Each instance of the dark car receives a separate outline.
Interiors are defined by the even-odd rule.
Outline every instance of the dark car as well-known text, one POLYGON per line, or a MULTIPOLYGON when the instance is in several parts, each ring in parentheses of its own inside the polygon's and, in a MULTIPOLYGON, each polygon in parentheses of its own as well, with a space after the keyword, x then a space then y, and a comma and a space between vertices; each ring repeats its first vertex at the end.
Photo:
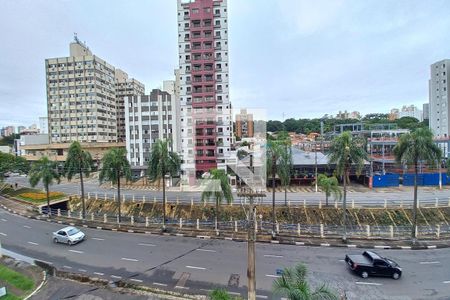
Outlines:
POLYGON ((402 274, 402 270, 398 264, 392 260, 383 257, 374 252, 370 251, 364 251, 362 255, 346 255, 345 260, 349 266, 351 270, 352 270, 363 278, 367 278, 369 276, 380 276, 391 277, 394 279, 399 279, 402 274))

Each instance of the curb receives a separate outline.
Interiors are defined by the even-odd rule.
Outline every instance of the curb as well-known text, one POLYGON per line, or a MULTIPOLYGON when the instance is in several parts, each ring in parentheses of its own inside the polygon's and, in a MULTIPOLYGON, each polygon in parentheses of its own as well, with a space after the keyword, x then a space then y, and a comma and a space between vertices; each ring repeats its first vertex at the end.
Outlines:
POLYGON ((47 274, 44 270, 42 273, 43 273, 43 279, 39 286, 30 294, 22 300, 27 300, 39 292, 47 281, 47 274))
MULTIPOLYGON (((136 229, 114 228, 107 228, 95 225, 81 224, 77 225, 77 220, 64 220, 64 221, 47 218, 45 215, 41 216, 26 215, 11 209, 0 203, 0 205, 3 209, 15 214, 31 219, 50 222, 70 226, 80 226, 85 228, 118 232, 166 236, 195 238, 200 239, 206 239, 225 240, 237 242, 245 242, 246 239, 229 237, 203 235, 180 233, 173 233, 157 231, 152 231, 136 229)), ((281 239, 275 240, 257 240, 256 243, 279 244, 286 245, 318 247, 352 248, 377 249, 404 250, 424 250, 450 248, 450 243, 444 243, 429 245, 414 245, 410 246, 400 245, 368 245, 363 243, 359 244, 328 243, 324 238, 323 242, 297 241, 292 238, 288 239, 281 237, 281 239)))

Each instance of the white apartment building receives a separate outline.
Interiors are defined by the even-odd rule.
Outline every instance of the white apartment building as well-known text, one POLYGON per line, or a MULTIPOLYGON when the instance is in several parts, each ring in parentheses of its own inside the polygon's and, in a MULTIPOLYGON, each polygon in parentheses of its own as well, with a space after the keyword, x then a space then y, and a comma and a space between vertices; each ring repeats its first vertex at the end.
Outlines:
POLYGON ((411 117, 415 118, 421 122, 422 120, 423 122, 423 112, 417 107, 413 105, 409 105, 411 106, 403 106, 401 110, 399 110, 398 114, 398 118, 407 117, 411 117))
POLYGON ((39 117, 39 130, 40 134, 48 134, 48 117, 39 117))
POLYGON ((233 129, 229 91, 228 19, 227 0, 177 0, 178 10, 179 80, 180 81, 179 98, 181 105, 181 139, 182 173, 184 178, 192 180, 213 168, 226 169, 227 160, 230 156, 233 129))
POLYGON ((450 128, 449 119, 450 109, 449 104, 450 74, 450 59, 444 59, 446 60, 439 61, 431 65, 430 69, 429 92, 429 117, 430 115, 429 125, 436 137, 442 139, 448 139, 450 136, 450 128))
MULTIPOLYGON (((176 152, 179 147, 179 116, 177 112, 179 109, 179 101, 172 95, 165 91, 155 89, 148 95, 142 95, 129 97, 125 97, 126 136, 127 157, 134 169, 146 169, 152 146, 158 140, 168 140, 170 145, 170 151, 176 152)), ((173 89, 173 83, 166 82, 167 87, 173 89)))

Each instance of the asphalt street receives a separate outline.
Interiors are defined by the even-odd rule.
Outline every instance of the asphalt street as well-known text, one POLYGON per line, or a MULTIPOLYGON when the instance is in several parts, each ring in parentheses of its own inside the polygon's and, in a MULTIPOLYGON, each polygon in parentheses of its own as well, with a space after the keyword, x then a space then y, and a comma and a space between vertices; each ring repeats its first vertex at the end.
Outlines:
MULTIPOLYGON (((246 243, 222 240, 207 240, 188 238, 82 229, 87 235, 87 240, 72 247, 52 242, 51 233, 59 228, 58 224, 28 219, 0 210, 0 239, 4 248, 12 251, 48 262, 59 268, 69 271, 113 280, 126 279, 133 282, 165 289, 191 293, 206 294, 215 287, 223 287, 235 294, 246 295, 246 277, 247 253, 246 243)), ((272 281, 277 277, 276 270, 302 262, 306 264, 310 272, 309 280, 314 287, 324 283, 346 294, 349 299, 450 299, 450 257, 448 249, 412 250, 381 250, 377 252, 398 262, 403 268, 404 276, 398 281, 388 278, 374 278, 362 279, 351 272, 343 260, 346 253, 361 253, 363 249, 355 249, 320 247, 311 247, 265 244, 257 244, 256 260, 257 286, 258 299, 280 299, 271 294, 272 281)))
MULTIPOLYGON (((412 189, 404 191, 400 190, 388 190, 384 189, 380 190, 375 189, 371 191, 363 192, 349 192, 347 198, 349 203, 353 200, 358 203, 368 206, 375 205, 383 205, 386 199, 388 205, 412 204, 413 200, 413 194, 412 189)), ((440 205, 447 205, 450 200, 450 189, 446 189, 440 190, 427 188, 425 189, 419 188, 418 195, 420 201, 426 201, 433 202, 437 198, 441 200, 440 205)), ((293 203, 300 204, 305 200, 308 204, 317 203, 321 200, 324 204, 324 193, 298 192, 296 193, 288 193, 286 198, 293 203)), ((117 193, 115 187, 108 187, 100 186, 97 179, 88 178, 85 183, 85 192, 94 195, 96 192, 101 199, 105 193, 111 198, 117 193)), ((125 195, 126 200, 130 200, 134 197, 141 200, 143 196, 148 200, 155 198, 159 200, 162 199, 162 191, 132 190, 123 189, 120 194, 125 195)), ((169 201, 174 201, 178 198, 180 202, 190 202, 191 198, 195 202, 201 201, 201 193, 197 192, 186 192, 188 191, 178 192, 171 191, 166 193, 169 201)), ((77 182, 66 182, 50 186, 52 191, 60 191, 69 194, 78 194, 80 190, 80 184, 77 182)), ((9 177, 5 181, 13 185, 17 183, 21 186, 30 186, 27 177, 9 177)), ((284 193, 276 193, 276 202, 279 204, 284 204, 284 193)), ((272 204, 272 194, 268 192, 262 203, 272 204)), ((234 198, 235 202, 244 201, 235 194, 234 198)), ((41 184, 36 188, 43 188, 41 184)))

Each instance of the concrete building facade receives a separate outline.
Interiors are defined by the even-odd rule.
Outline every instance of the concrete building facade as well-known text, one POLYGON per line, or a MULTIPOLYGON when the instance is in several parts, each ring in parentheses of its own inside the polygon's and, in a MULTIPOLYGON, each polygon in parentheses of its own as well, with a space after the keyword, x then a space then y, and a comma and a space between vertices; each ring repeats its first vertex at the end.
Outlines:
POLYGON ((182 173, 184 178, 194 179, 213 168, 226 169, 226 162, 230 155, 233 129, 231 114, 231 103, 229 97, 228 33, 227 0, 178 0, 178 34, 179 56, 179 78, 180 82, 179 99, 181 106, 181 139, 182 173))
POLYGON ((134 95, 145 95, 145 88, 144 84, 133 78, 129 78, 127 73, 119 69, 115 69, 116 95, 117 119, 117 136, 119 142, 125 142, 126 138, 126 134, 125 133, 126 129, 125 114, 125 97, 130 97, 134 95))
POLYGON ((450 74, 450 59, 444 59, 446 60, 439 61, 431 65, 430 69, 429 92, 429 106, 430 122, 429 120, 430 127, 437 138, 442 139, 448 139, 450 135, 450 131, 449 116, 450 112, 449 101, 449 92, 450 84, 449 86, 450 74))
POLYGON ((254 136, 254 127, 253 114, 248 114, 246 109, 241 109, 240 113, 236 114, 235 121, 235 133, 236 137, 241 138, 250 138, 254 136))
POLYGON ((175 97, 167 92, 155 88, 149 95, 142 95, 129 97, 125 97, 126 135, 127 157, 132 167, 145 169, 149 159, 153 144, 158 140, 168 140, 170 145, 169 150, 176 153, 179 146, 179 132, 177 106, 179 107, 179 103, 175 97))
POLYGON ((48 134, 48 117, 39 117, 39 132, 42 134, 48 134))
MULTIPOLYGON (((73 141, 99 143, 116 143, 120 138, 118 132, 118 110, 116 82, 116 68, 92 53, 90 49, 75 36, 74 42, 70 43, 70 55, 65 57, 46 59, 45 64, 46 70, 48 125, 51 143, 69 143, 73 141)), ((127 87, 123 92, 121 87, 119 95, 128 94, 127 87)), ((142 86, 139 84, 138 91, 142 86)))

